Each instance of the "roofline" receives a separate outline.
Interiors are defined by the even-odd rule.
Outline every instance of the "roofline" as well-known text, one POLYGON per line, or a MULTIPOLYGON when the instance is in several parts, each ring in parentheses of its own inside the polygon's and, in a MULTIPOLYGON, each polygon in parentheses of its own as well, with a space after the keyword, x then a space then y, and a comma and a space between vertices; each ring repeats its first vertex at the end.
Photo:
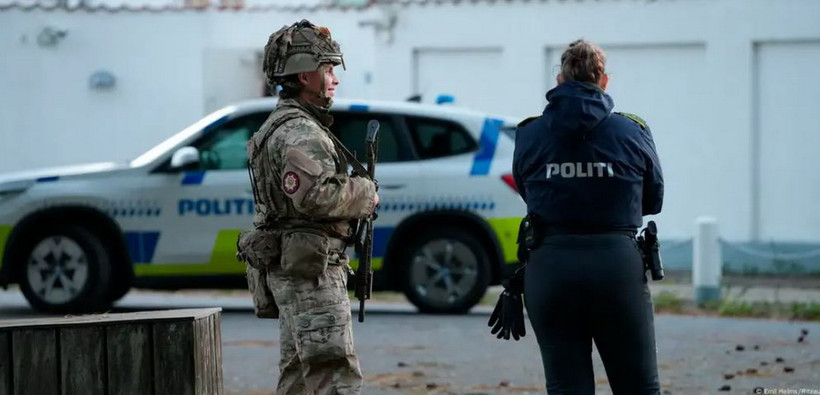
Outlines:
POLYGON ((327 2, 323 4, 303 5, 289 5, 285 6, 275 5, 265 5, 233 7, 219 4, 209 5, 198 7, 166 5, 162 6, 153 6, 147 5, 135 6, 124 4, 114 6, 102 4, 92 6, 81 4, 71 7, 59 4, 47 5, 39 3, 29 4, 24 4, 16 1, 4 4, 0 3, 0 11, 17 10, 26 12, 33 11, 62 11, 71 13, 76 12, 96 13, 100 12, 113 14, 118 13, 131 13, 204 12, 208 11, 246 13, 280 12, 299 13, 323 11, 327 10, 348 11, 364 11, 376 4, 380 0, 369 0, 364 5, 357 5, 340 4, 333 2, 327 2))
MULTIPOLYGON (((429 115, 448 116, 463 116, 484 118, 488 116, 502 119, 508 122, 516 123, 521 120, 515 121, 516 117, 498 115, 450 105, 439 105, 411 102, 345 98, 338 98, 334 100, 332 109, 337 110, 346 110, 351 111, 351 107, 362 106, 366 112, 387 113, 417 114, 421 116, 429 115)), ((246 100, 234 103, 229 106, 241 110, 251 109, 258 110, 272 110, 275 106, 277 98, 271 97, 246 100)))

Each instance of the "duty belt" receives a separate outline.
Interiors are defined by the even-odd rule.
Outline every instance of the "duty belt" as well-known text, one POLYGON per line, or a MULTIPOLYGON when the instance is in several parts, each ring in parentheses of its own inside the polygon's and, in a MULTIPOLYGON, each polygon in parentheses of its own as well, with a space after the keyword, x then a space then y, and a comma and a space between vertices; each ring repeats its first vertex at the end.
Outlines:
POLYGON ((586 227, 575 227, 553 226, 546 226, 536 230, 541 236, 542 238, 561 235, 590 235, 613 234, 617 234, 635 237, 637 233, 637 231, 633 229, 604 228, 586 227))

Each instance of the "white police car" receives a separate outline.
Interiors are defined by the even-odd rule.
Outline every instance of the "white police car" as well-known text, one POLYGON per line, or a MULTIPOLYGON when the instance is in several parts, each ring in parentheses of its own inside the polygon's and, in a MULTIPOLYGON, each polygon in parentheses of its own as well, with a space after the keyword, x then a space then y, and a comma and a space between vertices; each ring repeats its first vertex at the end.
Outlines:
MULTIPOLYGON (((61 168, 46 172, 0 176, 0 284, 18 283, 31 305, 40 310, 54 312, 88 311, 107 307, 134 287, 166 289, 246 287, 243 264, 235 260, 236 240, 240 230, 251 227, 253 216, 253 196, 246 165, 246 141, 261 125, 275 106, 275 99, 263 99, 237 104, 214 112, 127 164, 100 164, 61 168)), ((464 312, 479 301, 489 284, 495 284, 516 259, 516 239, 519 221, 526 208, 514 189, 511 171, 513 140, 503 130, 513 128, 517 120, 493 117, 457 108, 409 103, 367 102, 338 100, 334 105, 334 133, 363 160, 366 125, 371 118, 381 122, 377 171, 381 200, 375 230, 373 267, 376 271, 375 289, 402 290, 419 309, 426 312, 464 312)))

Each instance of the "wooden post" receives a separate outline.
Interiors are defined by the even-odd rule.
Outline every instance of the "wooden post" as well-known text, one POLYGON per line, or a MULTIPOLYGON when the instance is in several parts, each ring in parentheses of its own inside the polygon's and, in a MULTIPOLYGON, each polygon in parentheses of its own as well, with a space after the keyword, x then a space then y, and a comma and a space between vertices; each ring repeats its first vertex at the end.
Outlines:
POLYGON ((106 328, 108 370, 107 368, 108 389, 109 393, 127 395, 154 395, 153 388, 150 384, 153 377, 153 356, 151 336, 151 325, 146 323, 140 324, 123 324, 111 325, 106 328))
POLYGON ((11 337, 9 331, 0 331, 0 395, 11 395, 12 371, 11 346, 11 337))
POLYGON ((65 395, 80 394, 152 395, 157 394, 221 395, 223 391, 221 356, 221 308, 208 309, 177 310, 119 314, 92 315, 79 317, 0 321, 0 395, 23 394, 65 395))
POLYGON ((52 328, 38 329, 25 328, 21 330, 12 332, 12 363, 13 377, 12 387, 14 395, 43 394, 41 395, 59 394, 59 385, 58 352, 56 330, 52 328))
POLYGON ((66 395, 102 395, 106 394, 105 381, 106 372, 105 359, 105 331, 103 327, 97 326, 87 327, 67 327, 59 330, 60 348, 60 382, 62 383, 61 394, 66 395))

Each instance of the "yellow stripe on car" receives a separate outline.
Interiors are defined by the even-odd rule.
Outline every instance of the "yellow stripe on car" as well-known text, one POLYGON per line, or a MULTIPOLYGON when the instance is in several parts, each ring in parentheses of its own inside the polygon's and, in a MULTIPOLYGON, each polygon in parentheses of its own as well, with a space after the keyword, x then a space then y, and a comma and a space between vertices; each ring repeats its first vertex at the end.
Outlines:
POLYGON ((511 217, 509 218, 488 218, 487 220, 491 228, 492 228, 501 247, 505 263, 510 264, 518 262, 517 253, 517 239, 519 226, 522 218, 516 217, 511 217))
POLYGON ((3 258, 5 250, 7 240, 12 230, 12 226, 8 225, 0 225, 0 269, 3 264, 3 258))

